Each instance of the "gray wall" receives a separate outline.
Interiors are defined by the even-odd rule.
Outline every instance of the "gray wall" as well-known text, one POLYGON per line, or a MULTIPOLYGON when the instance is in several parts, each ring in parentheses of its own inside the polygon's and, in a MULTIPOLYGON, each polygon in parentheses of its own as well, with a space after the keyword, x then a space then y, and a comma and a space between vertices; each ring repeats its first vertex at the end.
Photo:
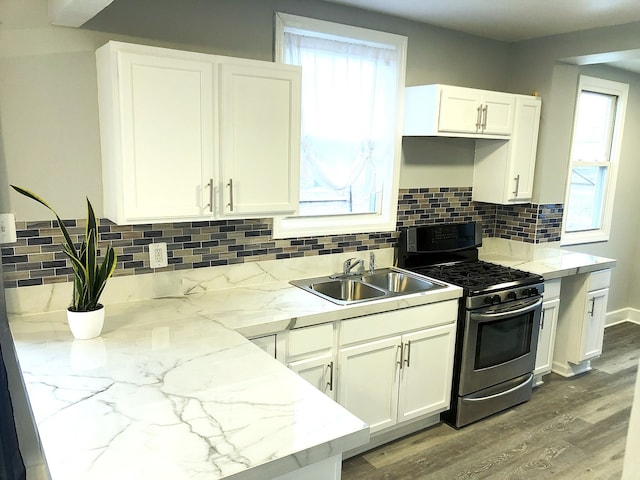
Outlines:
MULTIPOLYGON (((94 51, 102 44, 113 39, 259 59, 272 59, 273 11, 281 11, 397 33, 409 37, 407 84, 442 83, 522 93, 538 90, 544 99, 534 195, 536 203, 563 202, 577 75, 586 68, 560 63, 556 59, 614 50, 640 48, 640 23, 559 36, 511 45, 388 16, 314 0, 117 0, 80 30, 48 25, 46 0, 0 2, 0 175, 8 180, 0 183, 0 211, 15 211, 18 220, 38 220, 49 217, 44 208, 8 192, 8 182, 31 188, 50 201, 64 218, 84 217, 83 196, 88 195, 99 213, 103 210, 94 51)), ((639 202, 633 180, 638 178, 638 135, 627 134, 624 142, 625 160, 621 168, 612 241, 577 249, 620 259, 620 267, 615 271, 610 308, 640 307, 639 285, 638 252, 633 240, 640 231, 638 216, 631 207, 639 202)), ((465 186, 471 185, 474 143, 466 139, 404 139, 400 187, 465 186)), ((615 80, 618 76, 632 84, 627 119, 627 131, 638 130, 638 77, 608 69, 597 72, 615 80)))
POLYGON ((640 189, 636 186, 640 176, 640 138, 636 132, 640 131, 640 75, 601 65, 579 65, 558 61, 565 58, 577 63, 588 63, 588 55, 640 48, 640 22, 613 28, 604 28, 535 40, 513 45, 513 76, 510 84, 511 88, 536 89, 542 94, 543 104, 535 177, 534 199, 535 203, 563 203, 567 178, 572 127, 579 75, 588 75, 630 84, 629 93, 614 205, 610 241, 572 246, 571 250, 619 259, 613 274, 608 311, 629 307, 640 309, 640 251, 637 239, 640 232, 640 216, 637 211, 640 200, 640 189))

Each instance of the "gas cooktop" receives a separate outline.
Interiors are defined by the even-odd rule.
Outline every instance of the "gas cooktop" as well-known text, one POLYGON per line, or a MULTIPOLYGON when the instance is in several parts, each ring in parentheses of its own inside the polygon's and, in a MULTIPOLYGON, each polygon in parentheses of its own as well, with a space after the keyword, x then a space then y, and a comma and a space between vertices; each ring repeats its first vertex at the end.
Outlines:
POLYGON ((539 283, 542 279, 540 276, 512 268, 478 260, 474 261, 453 263, 447 263, 435 265, 414 267, 410 268, 412 271, 462 287, 467 295, 475 295, 508 288, 522 287, 539 283))

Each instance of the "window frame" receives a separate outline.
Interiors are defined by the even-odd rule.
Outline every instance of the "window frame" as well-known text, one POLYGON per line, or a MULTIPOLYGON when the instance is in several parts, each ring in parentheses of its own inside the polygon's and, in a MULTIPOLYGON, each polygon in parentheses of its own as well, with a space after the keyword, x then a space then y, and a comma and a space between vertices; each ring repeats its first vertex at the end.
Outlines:
POLYGON ((396 122, 391 186, 383 192, 380 212, 361 214, 343 214, 339 215, 275 217, 273 221, 273 237, 277 239, 299 237, 349 234, 392 231, 396 231, 401 154, 407 46, 407 37, 399 35, 278 12, 274 16, 275 24, 274 61, 282 64, 284 56, 284 30, 296 30, 313 31, 328 38, 341 38, 356 39, 367 44, 394 45, 399 52, 397 104, 396 109, 396 122))
POLYGON ((580 75, 576 97, 573 126, 565 192, 564 212, 562 225, 561 246, 600 242, 608 241, 610 236, 614 200, 625 120, 629 86, 623 83, 584 75, 580 75), (584 91, 617 96, 616 108, 608 162, 586 161, 573 161, 575 128, 579 117, 579 103, 580 94, 584 91), (605 192, 603 196, 603 204, 599 205, 602 215, 602 222, 599 229, 567 232, 567 216, 569 202, 572 172, 574 167, 581 166, 607 166, 607 176, 605 184, 605 192))

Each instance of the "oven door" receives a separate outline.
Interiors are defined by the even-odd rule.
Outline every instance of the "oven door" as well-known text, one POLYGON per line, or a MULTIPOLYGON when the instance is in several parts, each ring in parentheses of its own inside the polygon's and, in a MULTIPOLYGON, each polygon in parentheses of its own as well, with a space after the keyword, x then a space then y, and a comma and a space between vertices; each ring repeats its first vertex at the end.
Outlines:
POLYGON ((463 396, 532 372, 534 368, 540 319, 542 307, 542 297, 536 297, 507 304, 467 311, 465 317, 465 324, 462 344, 459 395, 463 396))

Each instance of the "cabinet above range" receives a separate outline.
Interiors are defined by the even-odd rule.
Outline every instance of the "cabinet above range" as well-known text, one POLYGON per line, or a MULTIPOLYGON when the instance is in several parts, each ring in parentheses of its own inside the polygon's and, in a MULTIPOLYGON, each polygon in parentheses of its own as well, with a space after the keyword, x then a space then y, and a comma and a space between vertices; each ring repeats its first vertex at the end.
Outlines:
POLYGON ((119 224, 199 220, 294 213, 297 208, 299 176, 301 69, 297 67, 269 62, 226 57, 116 42, 110 42, 97 50, 98 93, 102 150, 103 189, 105 216, 119 224))
POLYGON ((476 139, 474 163, 473 200, 499 204, 513 204, 530 202, 532 198, 534 174, 541 107, 541 97, 482 90, 436 84, 410 87, 406 89, 405 103, 404 136, 413 137, 452 137, 476 139))
POLYGON ((508 138, 512 135, 515 106, 515 95, 504 93, 461 87, 436 84, 408 87, 405 91, 405 109, 404 136, 439 136, 477 138, 508 138))

